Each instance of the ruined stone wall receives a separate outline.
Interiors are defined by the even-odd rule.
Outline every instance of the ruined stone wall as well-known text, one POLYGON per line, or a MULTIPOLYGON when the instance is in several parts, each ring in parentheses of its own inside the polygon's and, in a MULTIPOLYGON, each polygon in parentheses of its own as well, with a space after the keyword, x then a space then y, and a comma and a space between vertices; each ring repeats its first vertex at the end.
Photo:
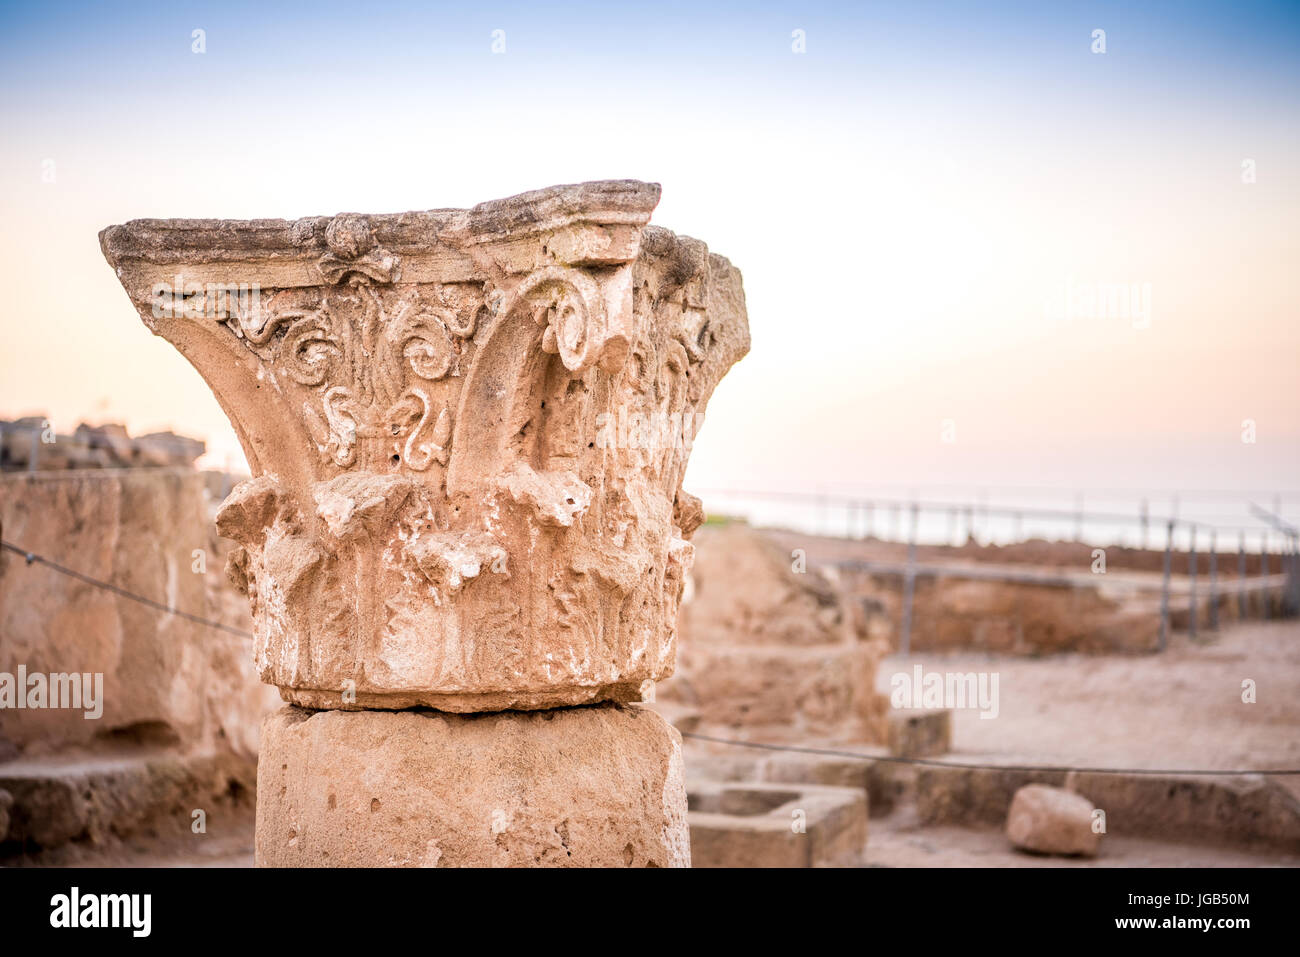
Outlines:
MULTIPOLYGON (((256 758, 259 721, 277 696, 259 684, 252 663, 252 639, 171 615, 78 580, 6 550, 0 553, 0 672, 15 674, 21 664, 31 673, 103 673, 103 715, 94 721, 71 709, 0 709, 0 758, 50 755, 71 749, 92 750, 117 743, 140 743, 190 751, 228 750, 249 760, 256 758)), ((245 633, 252 632, 246 605, 223 578, 224 557, 230 546, 215 535, 204 476, 191 469, 160 468, 0 475, 0 520, 4 539, 83 574, 245 633)))
POLYGON ((205 444, 201 441, 170 432, 161 432, 132 437, 123 425, 115 423, 93 426, 83 423, 71 434, 58 434, 46 416, 31 416, 10 421, 0 420, 0 471, 38 471, 80 469, 191 466, 204 452, 205 444))
MULTIPOLYGON (((1158 596, 1114 598, 1102 593, 1100 588, 979 580, 918 578, 915 584, 910 643, 913 651, 959 652, 968 651, 1024 655, 1070 652, 1100 654, 1149 652, 1157 649, 1159 622, 1158 596)), ((845 579, 863 601, 870 633, 896 650, 903 611, 902 574, 868 574, 846 570, 845 579)))
POLYGON ((679 619, 678 675, 658 688, 659 698, 696 708, 703 723, 762 730, 767 738, 796 738, 812 734, 875 742, 884 741, 887 701, 875 691, 875 671, 885 647, 868 634, 859 606, 832 577, 812 566, 804 566, 765 535, 741 522, 702 527, 695 538, 696 559, 679 619))

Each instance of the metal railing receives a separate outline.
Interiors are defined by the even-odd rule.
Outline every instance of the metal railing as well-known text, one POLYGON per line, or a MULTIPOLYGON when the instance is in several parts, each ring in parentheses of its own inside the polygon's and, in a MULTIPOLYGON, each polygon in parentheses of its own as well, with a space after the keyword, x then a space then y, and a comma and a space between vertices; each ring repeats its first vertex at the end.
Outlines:
MULTIPOLYGON (((917 546, 976 542, 1010 545, 1027 542, 1026 528, 1055 529, 1056 541, 1111 545, 1125 542, 1120 530, 1136 531, 1131 548, 1151 552, 1151 530, 1163 526, 1158 649, 1165 650, 1170 635, 1174 555, 1180 552, 1187 571, 1187 617, 1189 637, 1196 638, 1200 627, 1201 557, 1207 557, 1207 628, 1218 630, 1220 601, 1227 592, 1220 575, 1221 540, 1236 537, 1237 573, 1233 586, 1239 618, 1246 617, 1254 595, 1264 617, 1272 615, 1272 591, 1280 592, 1279 612, 1286 615, 1300 614, 1300 530, 1280 516, 1281 502, 1300 499, 1293 493, 1272 493, 1273 511, 1248 501, 1249 524, 1233 524, 1151 514, 1149 495, 1140 498, 1134 511, 1089 510, 1083 507, 1084 495, 1076 492, 1074 509, 949 500, 940 501, 809 493, 705 489, 702 493, 707 509, 752 518, 767 513, 766 525, 853 540, 869 539, 907 544, 904 562, 852 561, 840 563, 856 570, 901 574, 902 603, 898 650, 906 655, 910 650, 917 578, 957 578, 1067 587, 1096 587, 1082 576, 1037 573, 1005 568, 984 568, 918 562, 917 546), (746 509, 745 500, 779 504, 783 509, 746 509), (812 510, 816 521, 798 521, 799 510, 812 510), (879 534, 880 516, 885 516, 888 534, 879 534), (1253 579, 1247 573, 1250 564, 1259 568, 1253 579), (783 510, 788 520, 770 520, 783 510), (1278 571, 1271 574, 1270 558, 1278 571), (828 524, 839 528, 827 533, 828 524)), ((1181 496, 1170 495, 1176 509, 1181 496)))

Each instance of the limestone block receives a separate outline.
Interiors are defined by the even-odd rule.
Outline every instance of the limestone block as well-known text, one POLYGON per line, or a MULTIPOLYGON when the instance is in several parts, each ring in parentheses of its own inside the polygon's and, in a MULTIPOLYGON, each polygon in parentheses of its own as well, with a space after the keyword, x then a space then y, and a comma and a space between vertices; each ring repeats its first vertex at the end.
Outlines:
POLYGON ((1065 784, 1084 793, 1107 813, 1108 833, 1201 844, 1260 848, 1300 855, 1300 800, 1286 778, 1252 774, 1238 777, 1167 775, 1120 775, 1070 771, 1065 784))
POLYGON ((254 477, 231 493, 218 516, 220 533, 238 542, 229 574, 250 597, 259 674, 290 702, 317 708, 435 708, 455 712, 543 708, 605 700, 638 700, 646 682, 668 676, 674 667, 676 614, 700 508, 680 487, 688 453, 713 387, 750 346, 740 273, 700 242, 647 225, 660 193, 652 183, 614 181, 551 188, 462 210, 251 221, 141 220, 104 230, 100 246, 147 326, 170 342, 204 375, 235 427, 254 477))
POLYGON ((774 783, 806 782, 843 787, 857 787, 866 793, 868 814, 872 817, 887 815, 904 802, 912 786, 911 768, 894 762, 878 761, 867 758, 851 758, 783 752, 778 752, 766 757, 759 770, 758 779, 774 783))
POLYGON ((263 728, 258 784, 256 860, 259 866, 690 866, 680 736, 655 712, 641 707, 605 704, 534 712, 463 715, 423 711, 310 711, 289 707, 268 716, 263 728))
POLYGON ((931 757, 947 753, 951 747, 951 711, 947 709, 892 709, 888 717, 889 723, 887 744, 891 755, 910 758, 931 757))
POLYGON ((1049 854, 1095 856, 1102 835, 1093 831, 1092 802, 1078 793, 1055 787, 1035 784, 1022 787, 1015 793, 1007 819, 1006 832, 1012 844, 1021 849, 1049 854))
MULTIPOLYGON (((994 766, 983 768, 929 766, 915 766, 916 809, 919 822, 924 826, 945 825, 1001 827, 1005 825, 1010 806, 1017 791, 1028 784, 1063 785, 1067 772, 1048 770, 1011 770, 994 766)), ((975 761, 981 756, 963 756, 975 761)))
POLYGON ((111 753, 96 755, 72 755, 33 759, 24 758, 0 765, 0 785, 10 796, 8 839, 23 844, 28 851, 57 848, 74 841, 96 844, 141 833, 190 833, 193 809, 200 808, 207 812, 239 802, 252 793, 255 779, 253 764, 233 754, 111 753))
POLYGON ((856 788, 800 784, 726 783, 693 780, 688 789, 692 862, 694 867, 804 867, 854 864, 867 844, 867 806, 864 792, 856 788))

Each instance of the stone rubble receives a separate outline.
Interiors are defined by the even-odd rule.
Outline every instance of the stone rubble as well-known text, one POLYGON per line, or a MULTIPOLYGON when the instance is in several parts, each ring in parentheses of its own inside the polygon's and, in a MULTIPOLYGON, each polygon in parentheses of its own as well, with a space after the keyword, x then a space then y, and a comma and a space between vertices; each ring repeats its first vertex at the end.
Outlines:
POLYGON ((93 426, 83 423, 70 435, 58 435, 47 416, 29 416, 10 421, 0 421, 0 471, 26 471, 159 467, 190 467, 205 452, 205 443, 167 431, 131 437, 123 425, 115 423, 93 426))

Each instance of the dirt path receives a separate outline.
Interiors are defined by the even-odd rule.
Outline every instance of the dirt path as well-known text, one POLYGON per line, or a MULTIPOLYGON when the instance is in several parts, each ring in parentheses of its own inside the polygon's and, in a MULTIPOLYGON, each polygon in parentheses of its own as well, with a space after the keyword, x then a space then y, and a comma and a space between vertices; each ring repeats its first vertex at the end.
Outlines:
MULTIPOLYGON (((923 654, 886 657, 877 674, 878 689, 888 694, 891 676, 921 663, 924 671, 986 672, 998 675, 998 717, 984 720, 975 709, 954 712, 954 755, 976 754, 1034 763, 1088 764, 1120 767, 1232 769, 1300 768, 1300 622, 1247 622, 1229 627, 1207 642, 1193 644, 1178 635, 1164 654, 1137 656, 1086 656, 1072 654, 1037 658, 923 654), (1255 681, 1256 702, 1243 704, 1243 680, 1255 681)), ((1300 781, 1289 779, 1294 790, 1300 781)))

